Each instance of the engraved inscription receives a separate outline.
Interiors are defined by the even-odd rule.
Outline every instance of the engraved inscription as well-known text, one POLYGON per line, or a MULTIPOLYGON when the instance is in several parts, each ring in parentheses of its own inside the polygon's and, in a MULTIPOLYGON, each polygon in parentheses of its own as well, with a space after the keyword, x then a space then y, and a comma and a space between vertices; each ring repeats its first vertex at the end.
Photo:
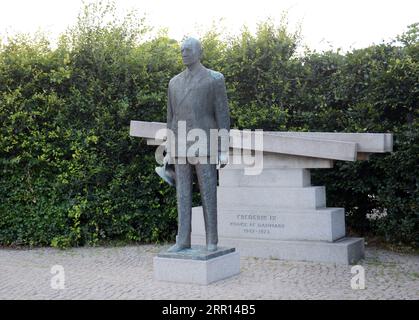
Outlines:
POLYGON ((236 217, 236 221, 229 222, 231 227, 236 227, 241 228, 243 233, 250 235, 252 234, 257 235, 267 235, 275 230, 284 228, 286 226, 283 224, 278 222, 276 216, 263 214, 238 214, 234 217, 236 217))

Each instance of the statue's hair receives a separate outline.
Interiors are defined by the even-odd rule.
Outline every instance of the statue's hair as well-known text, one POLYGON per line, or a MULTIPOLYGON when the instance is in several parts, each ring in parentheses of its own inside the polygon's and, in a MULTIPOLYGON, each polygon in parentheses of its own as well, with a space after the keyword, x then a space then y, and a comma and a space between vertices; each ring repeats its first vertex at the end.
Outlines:
POLYGON ((183 43, 190 42, 192 43, 194 47, 198 49, 198 50, 202 55, 202 51, 203 51, 201 42, 197 39, 193 37, 187 37, 183 42, 183 43))

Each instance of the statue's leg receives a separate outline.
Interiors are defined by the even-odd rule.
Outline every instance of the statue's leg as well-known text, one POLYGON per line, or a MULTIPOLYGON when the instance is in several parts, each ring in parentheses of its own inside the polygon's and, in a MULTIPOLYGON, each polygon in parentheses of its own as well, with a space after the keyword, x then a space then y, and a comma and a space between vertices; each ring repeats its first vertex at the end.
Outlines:
POLYGON ((177 238, 176 245, 170 248, 169 251, 174 252, 179 251, 183 249, 191 247, 191 224, 192 202, 192 166, 187 163, 185 164, 175 164, 176 184, 177 201, 178 219, 178 233, 177 238))
POLYGON ((204 216, 206 235, 206 239, 207 249, 210 251, 215 251, 217 248, 218 239, 217 222, 217 173, 215 164, 198 164, 195 166, 200 190, 204 216))

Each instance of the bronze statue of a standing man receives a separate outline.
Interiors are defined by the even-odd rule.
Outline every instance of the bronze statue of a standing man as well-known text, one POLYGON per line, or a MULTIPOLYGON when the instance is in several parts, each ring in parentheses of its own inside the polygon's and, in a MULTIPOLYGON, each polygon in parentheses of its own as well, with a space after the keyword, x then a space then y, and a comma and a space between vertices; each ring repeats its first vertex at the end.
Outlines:
POLYGON ((188 38, 183 43, 181 49, 182 59, 187 68, 182 72, 171 79, 168 88, 167 127, 174 133, 174 137, 178 137, 178 132, 186 128, 186 133, 196 129, 206 134, 205 147, 197 149, 192 160, 189 156, 183 161, 178 160, 186 154, 179 151, 181 145, 187 149, 194 141, 176 141, 174 150, 168 142, 166 159, 170 159, 175 166, 175 173, 177 196, 178 222, 178 232, 175 245, 170 248, 169 252, 177 252, 191 247, 192 184, 192 171, 194 167, 198 178, 204 215, 207 251, 216 251, 218 242, 217 221, 217 161, 221 168, 227 164, 229 146, 228 142, 216 143, 217 154, 216 163, 211 163, 210 156, 214 150, 210 141, 210 129, 221 129, 230 130, 230 118, 224 76, 220 73, 206 68, 200 62, 202 51, 201 43, 193 38, 188 38))

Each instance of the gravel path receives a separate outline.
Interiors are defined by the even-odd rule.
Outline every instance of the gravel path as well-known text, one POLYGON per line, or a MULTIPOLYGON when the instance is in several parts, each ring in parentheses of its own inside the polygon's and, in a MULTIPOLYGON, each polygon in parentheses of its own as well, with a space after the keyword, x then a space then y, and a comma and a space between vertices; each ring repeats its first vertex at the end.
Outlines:
POLYGON ((141 245, 139 246, 83 248, 64 250, 46 248, 27 250, 18 250, 0 249, 0 299, 414 299, 419 300, 419 256, 402 254, 371 248, 366 248, 366 258, 358 263, 365 268, 365 290, 355 290, 351 288, 351 266, 309 262, 301 262, 251 258, 247 257, 241 258, 241 274, 237 276, 206 286, 158 282, 153 280, 152 265, 153 256, 166 246, 141 245), (53 289, 50 282, 58 277, 50 271, 55 264, 63 267, 65 278, 65 289, 53 289))

